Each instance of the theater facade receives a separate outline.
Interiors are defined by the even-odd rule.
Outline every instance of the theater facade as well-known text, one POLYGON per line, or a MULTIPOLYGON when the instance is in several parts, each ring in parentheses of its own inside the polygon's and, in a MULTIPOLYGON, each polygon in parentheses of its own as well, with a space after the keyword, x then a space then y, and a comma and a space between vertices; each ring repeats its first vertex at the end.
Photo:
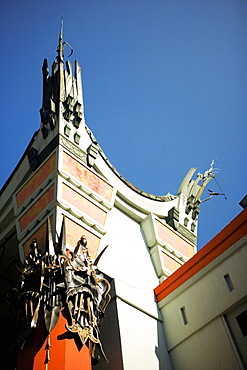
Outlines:
POLYGON ((43 95, 40 113, 40 127, 35 133, 11 175, 1 190, 0 209, 0 243, 2 251, 1 278, 1 338, 3 353, 2 357, 5 369, 73 369, 90 369, 97 364, 98 369, 125 370, 176 369, 243 369, 247 364, 243 349, 246 342, 246 326, 242 317, 246 317, 246 275, 243 268, 246 263, 246 208, 220 236, 197 252, 197 227, 202 194, 207 184, 215 176, 212 162, 209 169, 195 175, 197 168, 191 168, 185 176, 181 175, 181 184, 176 194, 153 195, 139 189, 129 182, 114 168, 85 122, 81 70, 79 62, 64 61, 64 40, 60 32, 56 58, 51 67, 45 58, 43 65, 43 95), (12 319, 14 314, 17 324, 12 319))

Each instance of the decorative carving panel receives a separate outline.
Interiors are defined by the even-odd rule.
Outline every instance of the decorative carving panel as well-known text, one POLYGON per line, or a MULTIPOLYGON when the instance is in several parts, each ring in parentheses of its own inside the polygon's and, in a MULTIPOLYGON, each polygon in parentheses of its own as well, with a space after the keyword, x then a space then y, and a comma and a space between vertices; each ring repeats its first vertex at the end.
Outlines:
POLYGON ((194 247, 174 232, 171 230, 164 224, 157 219, 155 219, 155 223, 157 230, 159 238, 163 240, 166 243, 184 256, 188 258, 191 258, 194 254, 194 247))
POLYGON ((40 215, 43 210, 49 205, 54 198, 54 185, 53 185, 43 194, 19 220, 21 229, 23 231, 36 217, 40 215))
POLYGON ((63 199, 70 203, 70 204, 74 206, 85 213, 92 218, 104 226, 105 222, 107 213, 90 201, 72 189, 68 186, 64 184, 62 184, 62 195, 63 199))
POLYGON ((180 264, 172 258, 165 253, 163 251, 162 254, 163 265, 165 268, 166 269, 170 271, 171 273, 178 269, 180 266, 181 268, 181 264, 180 264))
POLYGON ((76 160, 64 152, 63 155, 63 169, 82 183, 90 188, 98 194, 108 201, 110 201, 112 193, 112 186, 105 181, 76 160))
POLYGON ((26 184, 17 194, 16 196, 17 204, 18 208, 33 194, 46 179, 48 179, 51 174, 55 169, 56 161, 56 153, 54 153, 40 168, 35 174, 26 184))

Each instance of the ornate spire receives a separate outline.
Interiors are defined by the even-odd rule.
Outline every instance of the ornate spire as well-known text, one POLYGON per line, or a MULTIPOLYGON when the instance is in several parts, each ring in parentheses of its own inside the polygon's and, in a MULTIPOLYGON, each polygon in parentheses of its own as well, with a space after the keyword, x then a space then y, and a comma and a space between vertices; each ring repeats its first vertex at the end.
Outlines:
POLYGON ((41 121, 41 128, 44 140, 48 136, 49 132, 54 130, 56 126, 61 133, 65 133, 67 137, 73 132, 74 142, 79 145, 80 134, 77 132, 83 121, 84 123, 84 114, 82 94, 81 71, 78 61, 75 61, 74 77, 72 74, 72 67, 69 61, 64 62, 64 48, 66 44, 69 47, 71 51, 68 57, 72 55, 73 51, 72 47, 67 42, 63 41, 63 19, 61 19, 61 25, 59 35, 58 46, 56 51, 57 55, 52 67, 52 75, 49 74, 47 59, 44 60, 43 68, 43 97, 42 108, 40 109, 41 121))

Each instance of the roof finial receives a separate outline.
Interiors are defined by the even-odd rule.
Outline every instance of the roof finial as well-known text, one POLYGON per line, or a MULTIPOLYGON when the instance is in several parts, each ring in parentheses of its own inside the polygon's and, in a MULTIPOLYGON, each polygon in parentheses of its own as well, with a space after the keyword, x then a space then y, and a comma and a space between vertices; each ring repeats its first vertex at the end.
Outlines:
POLYGON ((67 56, 70 57, 73 53, 73 49, 69 43, 63 41, 63 16, 61 19, 61 24, 59 36, 59 42, 57 52, 58 52, 57 59, 58 63, 61 62, 63 62, 64 52, 64 46, 66 45, 68 46, 70 50, 70 54, 67 56))
POLYGON ((57 59, 58 63, 61 62, 63 62, 63 48, 64 50, 63 43, 63 16, 61 19, 61 24, 59 36, 59 41, 57 50, 58 56, 57 54, 57 59))
POLYGON ((61 18, 60 34, 60 38, 62 39, 63 33, 63 15, 61 18))

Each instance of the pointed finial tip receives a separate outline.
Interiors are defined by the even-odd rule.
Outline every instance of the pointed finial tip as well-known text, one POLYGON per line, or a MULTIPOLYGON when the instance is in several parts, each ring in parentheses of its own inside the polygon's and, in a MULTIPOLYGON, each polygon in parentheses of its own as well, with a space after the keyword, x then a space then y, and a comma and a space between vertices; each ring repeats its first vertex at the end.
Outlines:
POLYGON ((58 54, 56 58, 58 62, 58 63, 63 62, 63 17, 61 17, 61 23, 59 35, 58 45, 57 52, 58 54))
POLYGON ((60 38, 62 38, 63 34, 63 16, 61 16, 61 20, 60 31, 60 38))

